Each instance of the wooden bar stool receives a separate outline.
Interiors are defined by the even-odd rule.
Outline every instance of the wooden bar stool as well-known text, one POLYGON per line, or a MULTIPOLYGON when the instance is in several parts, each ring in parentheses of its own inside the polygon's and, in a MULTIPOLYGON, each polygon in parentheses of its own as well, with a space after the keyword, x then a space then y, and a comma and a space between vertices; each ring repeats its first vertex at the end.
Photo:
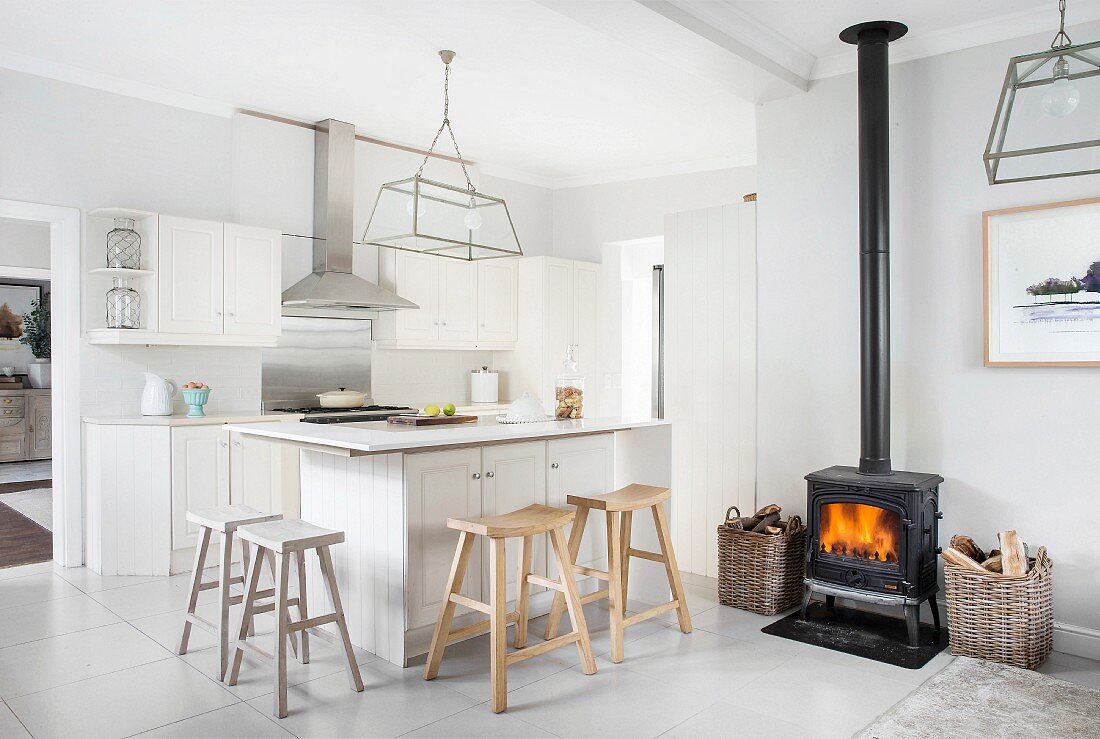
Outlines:
MULTIPOLYGON (((349 683, 354 692, 363 692, 364 686, 355 657, 340 597, 329 547, 345 541, 345 532, 326 529, 297 519, 286 519, 244 526, 238 529, 238 537, 257 546, 257 552, 249 572, 241 622, 228 683, 236 686, 244 653, 246 649, 274 667, 274 715, 279 718, 287 717, 287 643, 289 634, 300 633, 302 662, 309 663, 307 630, 330 623, 336 623, 345 653, 349 683), (333 613, 310 617, 307 612, 305 554, 308 549, 314 549, 319 559, 322 578, 333 606, 333 613), (276 619, 275 655, 269 654, 248 640, 249 623, 256 614, 274 610, 276 619), (258 586, 262 563, 266 559, 272 562, 276 596, 271 604, 261 605, 257 602, 263 596, 258 586), (299 591, 298 600, 289 597, 289 571, 292 554, 296 562, 299 591), (299 620, 291 621, 289 605, 298 604, 299 620)), ((315 632, 316 636, 327 637, 323 632, 315 632)))
POLYGON ((484 632, 488 628, 491 638, 491 658, 490 675, 493 712, 500 713, 507 708, 507 666, 576 642, 585 674, 595 674, 596 666, 575 580, 565 576, 560 584, 531 572, 533 536, 548 532, 562 573, 568 571, 569 556, 563 529, 575 516, 571 511, 535 504, 507 514, 477 519, 448 519, 447 526, 461 532, 445 593, 444 602, 434 632, 423 678, 430 681, 437 676, 445 648, 452 642, 484 632), (574 626, 572 633, 526 648, 530 588, 532 584, 558 590, 574 626), (490 600, 488 604, 465 597, 460 592, 472 549, 478 535, 490 538, 490 600), (509 538, 522 538, 516 590, 516 611, 507 612, 505 541, 509 538), (449 630, 458 604, 490 615, 488 619, 453 631, 449 630), (516 625, 514 641, 515 651, 507 653, 506 628, 513 621, 516 625))
MULTIPOLYGON (((602 496, 567 495, 567 502, 578 507, 568 543, 570 560, 576 573, 608 581, 608 588, 583 597, 585 603, 605 598, 609 599, 611 635, 611 660, 616 663, 623 661, 623 633, 626 628, 670 610, 676 609, 680 628, 683 633, 690 633, 692 629, 686 598, 676 560, 663 502, 670 498, 671 492, 668 488, 633 484, 602 496), (629 617, 624 617, 628 589, 629 561, 633 557, 664 563, 673 600, 629 617), (604 571, 575 565, 590 509, 604 510, 606 515, 608 570, 604 571), (631 548, 632 512, 645 508, 651 508, 661 553, 631 548)), ((545 634, 546 639, 552 639, 557 630, 564 606, 560 595, 555 595, 545 634)))
MULTIPOLYGON (((187 520, 198 525, 200 530, 199 541, 197 545, 189 599, 178 654, 183 655, 187 653, 191 629, 194 624, 218 636, 219 663, 218 680, 224 680, 228 664, 229 606, 242 603, 242 594, 232 594, 230 589, 233 584, 241 584, 243 590, 244 576, 231 576, 234 533, 240 526, 282 519, 280 514, 267 514, 245 505, 238 504, 186 512, 187 520), (215 531, 222 535, 219 579, 212 581, 202 582, 202 575, 211 538, 215 531), (214 588, 219 590, 220 616, 217 625, 195 614, 200 592, 214 588)), ((242 561, 244 573, 249 569, 250 549, 248 542, 242 541, 242 561)))

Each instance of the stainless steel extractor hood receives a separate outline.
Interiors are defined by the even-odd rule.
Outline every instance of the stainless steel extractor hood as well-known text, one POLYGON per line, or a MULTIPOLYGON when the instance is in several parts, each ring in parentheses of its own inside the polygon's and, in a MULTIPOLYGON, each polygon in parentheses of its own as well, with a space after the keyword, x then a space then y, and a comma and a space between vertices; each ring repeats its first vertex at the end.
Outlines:
POLYGON ((355 130, 352 124, 330 119, 316 124, 315 150, 313 272, 282 293, 283 315, 313 317, 346 318, 370 318, 364 311, 372 311, 414 308, 418 306, 398 295, 352 273, 354 198, 354 160, 355 130))

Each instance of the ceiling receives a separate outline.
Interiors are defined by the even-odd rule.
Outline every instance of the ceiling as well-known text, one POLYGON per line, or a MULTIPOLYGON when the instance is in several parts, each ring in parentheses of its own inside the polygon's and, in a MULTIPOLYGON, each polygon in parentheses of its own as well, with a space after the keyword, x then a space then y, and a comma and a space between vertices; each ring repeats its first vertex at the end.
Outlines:
MULTIPOLYGON (((807 89, 810 79, 853 70, 854 54, 835 37, 843 26, 880 15, 909 23, 911 35, 895 46, 894 59, 940 53, 976 39, 987 42, 1057 26, 1054 0, 345 0, 267 0, 260 2, 137 0, 0 0, 0 66, 223 115, 241 107, 307 121, 333 117, 353 122, 362 133, 421 148, 429 143, 441 119, 442 67, 435 51, 449 47, 459 52, 452 71, 452 120, 464 154, 482 165, 482 171, 553 186, 754 163, 755 157, 754 104, 807 89)), ((1100 0, 1070 0, 1070 22, 1100 18, 1100 0)))

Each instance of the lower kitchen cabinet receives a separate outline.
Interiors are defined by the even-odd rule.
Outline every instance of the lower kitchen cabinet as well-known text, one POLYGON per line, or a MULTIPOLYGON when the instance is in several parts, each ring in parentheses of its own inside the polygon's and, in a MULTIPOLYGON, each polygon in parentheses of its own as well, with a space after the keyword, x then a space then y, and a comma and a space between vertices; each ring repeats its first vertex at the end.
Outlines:
MULTIPOLYGON (((547 504, 556 507, 570 507, 566 500, 569 494, 589 495, 606 493, 614 490, 614 436, 609 434, 553 439, 547 442, 549 467, 548 474, 548 495, 547 504)), ((603 512, 591 511, 577 557, 578 564, 604 563, 606 559, 606 529, 603 512)), ((557 568, 552 566, 550 577, 557 577, 557 568)))
POLYGON ((229 436, 229 490, 231 503, 248 505, 258 510, 273 513, 283 513, 283 497, 284 481, 282 455, 287 450, 284 446, 233 432, 229 436))
MULTIPOLYGON (((547 442, 534 441, 483 447, 481 451, 482 485, 482 507, 484 516, 498 515, 530 505, 547 503, 547 442)), ((518 571, 519 539, 508 541, 506 546, 508 599, 514 599, 518 571)), ((548 545, 547 537, 536 537, 533 549, 532 565, 534 573, 546 576, 548 545)), ((487 594, 491 581, 489 571, 489 542, 482 537, 483 559, 482 577, 483 589, 487 594)))
POLYGON ((230 467, 228 435, 217 426, 174 427, 171 432, 172 550, 192 548, 197 544, 199 528, 186 520, 187 511, 230 504, 230 467))

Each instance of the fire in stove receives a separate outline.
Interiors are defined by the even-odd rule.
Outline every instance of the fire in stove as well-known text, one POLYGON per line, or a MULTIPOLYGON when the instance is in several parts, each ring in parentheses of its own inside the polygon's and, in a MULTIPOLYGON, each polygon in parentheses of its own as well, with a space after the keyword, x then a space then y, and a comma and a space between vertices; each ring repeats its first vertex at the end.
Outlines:
POLYGON ((899 563, 900 515, 894 511, 872 505, 844 502, 821 504, 820 509, 820 552, 844 557, 890 563, 899 563))

